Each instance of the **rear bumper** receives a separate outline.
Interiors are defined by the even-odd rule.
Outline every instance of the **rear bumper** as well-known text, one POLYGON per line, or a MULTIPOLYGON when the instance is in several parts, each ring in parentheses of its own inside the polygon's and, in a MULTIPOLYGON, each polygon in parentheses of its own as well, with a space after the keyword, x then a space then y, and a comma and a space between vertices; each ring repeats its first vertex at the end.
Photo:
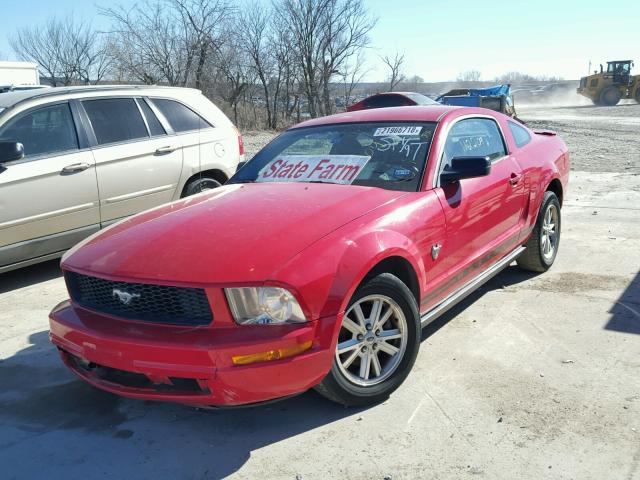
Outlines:
POLYGON ((331 367, 335 347, 333 340, 337 316, 324 318, 303 326, 271 327, 265 326, 213 328, 179 328, 120 321, 73 306, 68 301, 60 304, 50 313, 50 340, 59 348, 63 361, 73 372, 92 385, 115 394, 138 399, 171 401, 193 405, 210 406, 231 406, 262 402, 303 392, 321 381, 331 367), (232 363, 232 356, 291 348, 309 341, 313 343, 310 349, 290 358, 239 366, 232 363))

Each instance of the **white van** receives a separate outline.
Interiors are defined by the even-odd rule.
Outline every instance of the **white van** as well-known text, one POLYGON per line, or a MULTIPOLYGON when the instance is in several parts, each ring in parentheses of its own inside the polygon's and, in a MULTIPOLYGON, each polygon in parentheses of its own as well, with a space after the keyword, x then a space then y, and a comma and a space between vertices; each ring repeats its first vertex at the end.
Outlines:
POLYGON ((6 271, 61 256, 66 250, 85 237, 118 220, 146 209, 221 185, 233 174, 244 155, 242 139, 230 120, 197 89, 145 86, 102 86, 98 87, 67 87, 4 93, 0 97, 0 273, 6 271))

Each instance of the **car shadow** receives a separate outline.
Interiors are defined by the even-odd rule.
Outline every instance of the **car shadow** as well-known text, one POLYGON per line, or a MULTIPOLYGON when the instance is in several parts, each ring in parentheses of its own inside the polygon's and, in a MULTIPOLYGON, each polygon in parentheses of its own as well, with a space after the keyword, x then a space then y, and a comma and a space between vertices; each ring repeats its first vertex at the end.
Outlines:
POLYGON ((609 312, 612 316, 604 328, 608 330, 634 334, 640 334, 640 272, 638 272, 622 294, 614 304, 609 312))
POLYGON ((28 286, 57 278, 62 276, 59 259, 55 259, 30 266, 14 270, 0 274, 0 294, 28 286))
POLYGON ((97 389, 78 379, 64 367, 54 347, 49 343, 47 331, 40 331, 28 337, 31 345, 0 362, 0 458, 6 478, 26 478, 37 476, 37 472, 48 471, 54 478, 59 475, 94 477, 100 466, 114 478, 149 478, 158 475, 179 478, 225 478, 240 469, 255 452, 266 446, 293 438, 302 433, 326 426, 337 421, 357 422, 359 414, 366 408, 346 408, 328 401, 313 391, 273 403, 234 409, 201 409, 169 403, 125 399, 97 389), (65 459, 71 452, 84 460, 73 465, 63 462, 64 472, 50 463, 51 458, 65 459), (33 455, 33 451, 47 451, 46 455, 33 455), (141 458, 154 459, 141 463, 141 458))
MULTIPOLYGON (((125 399, 94 388, 79 380, 63 366, 54 347, 49 343, 47 330, 29 335, 29 346, 0 362, 0 458, 10 477, 28 477, 46 470, 53 476, 61 474, 73 477, 94 476, 100 467, 114 477, 129 477, 133 471, 139 479, 160 475, 182 478, 224 478, 236 472, 260 449, 279 442, 288 441, 295 455, 295 436, 339 422, 347 428, 359 428, 362 412, 370 408, 386 408, 382 405, 363 408, 346 408, 328 401, 312 391, 274 403, 242 408, 213 410, 197 409, 176 404, 125 399), (72 464, 51 465, 50 458, 66 458, 70 452, 84 461, 72 464), (32 451, 47 451, 47 456, 33 455, 32 451), (141 462, 144 458, 153 460, 141 462)), ((528 280, 534 275, 515 268, 508 268, 426 328, 422 338, 427 338, 487 292, 528 280)), ((53 275, 52 268, 44 268, 40 278, 53 275)), ((298 473, 289 471, 292 478, 298 473)))

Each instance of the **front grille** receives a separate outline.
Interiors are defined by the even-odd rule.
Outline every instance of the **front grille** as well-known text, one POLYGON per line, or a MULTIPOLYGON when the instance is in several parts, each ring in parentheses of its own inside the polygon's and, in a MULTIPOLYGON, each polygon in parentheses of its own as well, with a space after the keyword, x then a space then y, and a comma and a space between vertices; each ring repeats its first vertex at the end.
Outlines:
POLYGON ((65 277, 72 300, 81 306, 104 313, 130 320, 137 320, 163 324, 190 325, 207 325, 212 321, 213 317, 206 294, 203 289, 112 281, 71 272, 65 272, 65 277))

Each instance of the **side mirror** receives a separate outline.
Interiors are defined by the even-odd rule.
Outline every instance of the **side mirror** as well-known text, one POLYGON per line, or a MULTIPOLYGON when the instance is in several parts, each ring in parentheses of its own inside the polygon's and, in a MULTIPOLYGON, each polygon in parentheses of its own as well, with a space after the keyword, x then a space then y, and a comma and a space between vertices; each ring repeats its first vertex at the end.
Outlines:
POLYGON ((22 143, 11 141, 0 141, 0 164, 22 159, 25 155, 24 152, 24 148, 22 143))
POLYGON ((489 157, 456 157, 451 160, 451 165, 444 169, 440 176, 440 180, 441 184, 450 183, 458 181, 467 178, 474 178, 489 175, 491 168, 491 161, 489 157))

